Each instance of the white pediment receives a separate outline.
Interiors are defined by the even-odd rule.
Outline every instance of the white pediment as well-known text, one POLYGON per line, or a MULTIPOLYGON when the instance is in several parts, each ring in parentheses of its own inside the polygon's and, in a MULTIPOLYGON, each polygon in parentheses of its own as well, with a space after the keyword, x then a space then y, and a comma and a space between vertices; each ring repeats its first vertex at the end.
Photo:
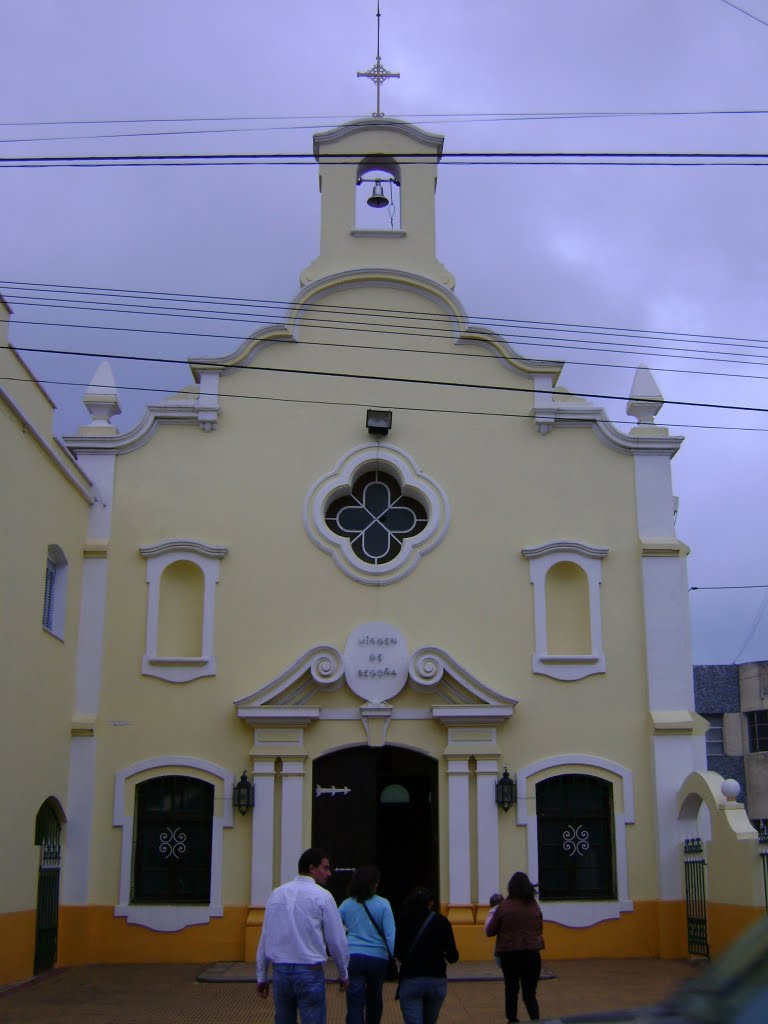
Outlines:
MULTIPOLYGON (((407 718, 417 715, 435 719, 446 725, 473 723, 501 724, 512 716, 517 701, 499 693, 479 680, 445 651, 436 647, 420 647, 409 656, 402 689, 385 700, 370 699, 362 703, 358 711, 349 708, 350 716, 366 718, 378 715, 407 718), (424 711, 422 701, 417 712, 409 713, 408 693, 429 693, 432 697, 432 710, 424 711)), ((324 708, 324 695, 349 685, 345 674, 358 668, 334 645, 321 645, 309 649, 283 672, 253 693, 234 702, 238 718, 254 726, 269 724, 305 726, 318 719, 341 717, 338 709, 324 708)), ((357 684, 352 692, 360 693, 357 684)))

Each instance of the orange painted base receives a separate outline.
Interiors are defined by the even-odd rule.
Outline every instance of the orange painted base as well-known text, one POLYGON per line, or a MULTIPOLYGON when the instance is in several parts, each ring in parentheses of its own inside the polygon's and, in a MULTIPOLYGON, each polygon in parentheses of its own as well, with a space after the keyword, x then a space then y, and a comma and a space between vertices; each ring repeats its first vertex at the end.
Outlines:
MULTIPOLYGON (((557 924, 545 922, 544 931, 547 959, 630 958, 663 958, 674 959, 687 957, 685 917, 685 908, 683 902, 659 903, 655 902, 635 903, 634 910, 614 920, 605 921, 588 928, 571 928, 557 924)), ((485 937, 483 927, 485 908, 479 907, 475 924, 454 923, 454 931, 461 959, 488 960, 493 954, 493 942, 485 937)))
MULTIPOLYGON (((223 917, 173 933, 159 933, 115 917, 112 906, 63 907, 59 916, 58 966, 98 963, 203 963, 221 960, 253 962, 261 932, 263 908, 227 907, 223 917)), ((547 960, 598 958, 657 958, 674 959, 687 957, 685 905, 682 901, 666 902, 637 902, 633 911, 615 920, 602 922, 590 928, 578 929, 545 923, 546 956, 547 960)), ((35 915, 34 910, 0 915, 0 985, 21 981, 33 975, 35 915)), ((709 904, 709 942, 715 956, 764 913, 762 908, 709 904)), ((482 929, 486 908, 463 908, 453 927, 462 960, 489 960, 493 954, 493 941, 486 938, 482 929)))
POLYGON ((742 933, 765 915, 765 911, 761 908, 710 903, 708 907, 708 923, 710 938, 710 950, 712 956, 716 956, 726 948, 742 933))
POLYGON ((24 980, 32 976, 34 967, 35 932, 36 910, 28 910, 0 915, 0 951, 0 986, 24 980))
POLYGON ((176 932, 156 932, 141 926, 128 924, 124 918, 116 918, 112 907, 96 906, 78 907, 67 906, 60 908, 59 927, 58 966, 92 963, 200 963, 222 960, 238 961, 244 959, 244 943, 247 908, 225 908, 223 917, 211 919, 208 924, 192 926, 176 932))

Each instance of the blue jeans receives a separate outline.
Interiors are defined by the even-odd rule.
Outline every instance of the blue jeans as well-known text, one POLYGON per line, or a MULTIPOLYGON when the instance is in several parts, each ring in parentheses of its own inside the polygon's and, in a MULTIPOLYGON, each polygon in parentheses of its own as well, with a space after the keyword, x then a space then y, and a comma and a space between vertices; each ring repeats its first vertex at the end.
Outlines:
POLYGON ((301 1024, 326 1024, 326 989, 323 965, 281 964, 273 964, 273 996, 275 1012, 275 1024, 297 1024, 297 1011, 300 1015, 301 1024))
POLYGON ((435 1024, 447 993, 447 979, 430 977, 403 978, 400 983, 400 1003, 404 1024, 435 1024))
POLYGON ((349 968, 349 987, 347 993, 347 1003, 346 1024, 379 1024, 383 1011, 382 989, 386 976, 388 963, 387 959, 352 953, 350 957, 349 968))

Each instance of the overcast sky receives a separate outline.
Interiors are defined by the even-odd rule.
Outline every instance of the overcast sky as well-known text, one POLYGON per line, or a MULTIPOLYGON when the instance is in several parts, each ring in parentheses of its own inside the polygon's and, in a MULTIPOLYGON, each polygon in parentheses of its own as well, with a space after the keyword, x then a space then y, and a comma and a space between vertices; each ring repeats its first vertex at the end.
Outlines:
MULTIPOLYGON (((442 166, 438 186, 438 255, 457 278, 456 292, 473 317, 611 328, 607 336, 522 325, 508 332, 521 353, 567 360, 562 382, 576 392, 625 396, 605 405, 622 424, 634 364, 649 363, 668 402, 659 418, 687 437, 674 465, 679 535, 691 545, 690 582, 693 587, 768 586, 765 515, 768 414, 673 404, 689 402, 767 408, 768 283, 768 166, 442 166)), ((767 153, 768 113, 687 113, 768 110, 768 0, 717 0, 382 0, 382 60, 402 77, 383 86, 383 111, 444 134, 446 152, 530 151, 767 153), (635 113, 647 116, 518 119, 521 114, 582 114, 635 113)), ((354 74, 371 66, 375 55, 375 0, 216 0, 132 0, 128 5, 91 0, 4 0, 0 100, 0 156, 310 152, 313 131, 375 110, 375 89, 354 74)), ((298 291, 298 273, 317 255, 319 216, 316 164, 303 167, 0 168, 0 286, 14 310, 13 341, 22 348, 182 356, 228 352, 258 324, 94 313, 28 304, 30 294, 8 282, 149 290, 286 302, 298 291), (193 333, 191 337, 113 330, 116 326, 193 333)), ((690 595, 696 663, 768 659, 768 589, 698 590, 690 595)), ((57 401, 56 430, 69 434, 88 419, 78 394, 101 359, 29 353, 25 357, 57 401)), ((189 383, 188 369, 112 361, 119 386, 174 389, 189 383)), ((118 426, 127 429, 156 395, 124 390, 118 426)))

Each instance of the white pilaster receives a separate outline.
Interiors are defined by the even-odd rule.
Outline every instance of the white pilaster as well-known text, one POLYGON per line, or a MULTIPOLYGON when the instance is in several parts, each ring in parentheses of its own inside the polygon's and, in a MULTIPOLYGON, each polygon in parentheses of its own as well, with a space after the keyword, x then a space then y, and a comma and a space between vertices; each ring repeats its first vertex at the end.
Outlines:
POLYGON ((66 842, 63 847, 64 856, 61 900, 64 905, 85 905, 88 901, 89 868, 96 765, 96 741, 94 737, 73 737, 71 741, 69 783, 67 798, 67 813, 66 842))
POLYGON ((274 884, 274 818, 275 796, 275 766, 274 757, 267 760, 254 762, 252 772, 254 805, 252 815, 251 883, 250 906, 265 906, 274 884))
POLYGON ((470 905, 470 825, 469 802, 469 763, 467 758, 459 758, 447 757, 448 792, 449 886, 449 905, 470 905))
POLYGON ((476 759, 476 771, 477 827, 476 831, 478 891, 476 895, 478 904, 485 903, 492 892, 501 891, 500 880, 499 845, 499 810, 495 802, 495 785, 499 774, 497 757, 481 758, 476 759))
POLYGON ((704 737, 694 735, 695 726, 687 574, 685 550, 675 536, 674 507, 671 474, 671 454, 661 452, 636 454, 634 460, 638 531, 642 548, 642 578, 649 713, 654 731, 652 740, 655 792, 658 891, 661 899, 680 899, 682 895, 679 846, 680 834, 676 811, 676 798, 679 787, 691 771, 700 767, 705 756, 704 737))
MULTIPOLYGON (((110 536, 116 455, 109 453, 81 454, 79 462, 94 484, 96 498, 89 511, 88 536, 95 542, 87 545, 84 554, 76 659, 76 677, 74 721, 95 723, 98 715, 101 689, 108 565, 106 546, 110 536)), ((69 782, 67 801, 67 847, 62 876, 62 899, 65 904, 80 905, 87 903, 90 873, 90 860, 96 766, 96 736, 94 727, 89 735, 73 735, 71 740, 69 782)))
POLYGON ((282 759, 282 801, 280 863, 280 883, 284 883, 295 877, 299 858, 304 849, 303 840, 303 795, 305 770, 303 756, 299 759, 282 759))

